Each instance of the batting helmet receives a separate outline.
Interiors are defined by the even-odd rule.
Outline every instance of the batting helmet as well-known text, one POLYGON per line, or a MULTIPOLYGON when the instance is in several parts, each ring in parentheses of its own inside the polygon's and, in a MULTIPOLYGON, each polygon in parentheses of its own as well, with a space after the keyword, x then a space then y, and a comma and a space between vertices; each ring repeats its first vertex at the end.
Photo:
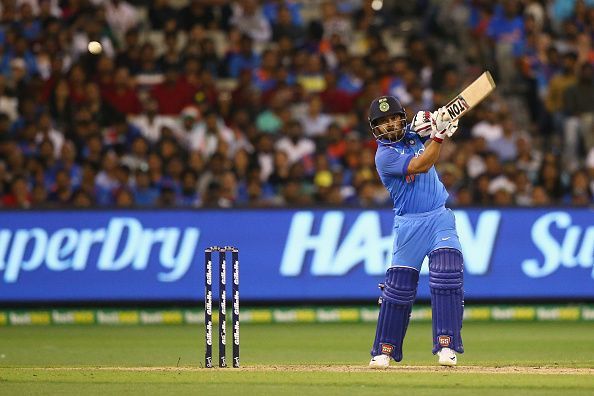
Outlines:
POLYGON ((386 139, 392 141, 401 139, 404 135, 404 131, 406 123, 406 113, 404 108, 396 97, 392 96, 383 96, 373 100, 370 106, 369 111, 368 120, 373 133, 376 139, 386 139), (402 116, 401 124, 393 131, 381 131, 377 128, 380 120, 384 118, 389 118, 397 115, 402 116), (398 134, 398 138, 394 139, 393 135, 394 131, 398 134))

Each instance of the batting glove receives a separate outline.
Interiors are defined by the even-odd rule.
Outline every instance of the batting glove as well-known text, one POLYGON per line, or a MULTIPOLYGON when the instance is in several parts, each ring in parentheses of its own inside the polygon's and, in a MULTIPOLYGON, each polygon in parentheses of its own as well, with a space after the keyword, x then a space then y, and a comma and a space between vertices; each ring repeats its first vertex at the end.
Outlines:
POLYGON ((427 111, 419 111, 413 118, 411 124, 412 130, 422 137, 430 136, 432 131, 432 116, 431 112, 427 111))
POLYGON ((450 116, 444 107, 442 107, 431 114, 432 124, 433 126, 431 134, 431 138, 439 143, 441 143, 446 136, 450 137, 455 133, 458 128, 458 120, 452 122, 450 116))
POLYGON ((446 129, 446 133, 448 137, 452 137, 454 134, 458 129, 458 121, 460 120, 456 120, 454 121, 449 123, 447 128, 446 129))

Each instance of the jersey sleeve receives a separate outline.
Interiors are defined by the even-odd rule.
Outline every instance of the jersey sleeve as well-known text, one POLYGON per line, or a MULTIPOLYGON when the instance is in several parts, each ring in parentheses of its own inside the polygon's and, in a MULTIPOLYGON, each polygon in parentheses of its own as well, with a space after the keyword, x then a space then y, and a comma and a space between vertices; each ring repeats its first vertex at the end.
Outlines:
POLYGON ((385 149, 377 152, 376 159, 376 168, 380 174, 395 176, 403 176, 407 174, 408 165, 414 156, 413 154, 401 154, 395 150, 385 149))

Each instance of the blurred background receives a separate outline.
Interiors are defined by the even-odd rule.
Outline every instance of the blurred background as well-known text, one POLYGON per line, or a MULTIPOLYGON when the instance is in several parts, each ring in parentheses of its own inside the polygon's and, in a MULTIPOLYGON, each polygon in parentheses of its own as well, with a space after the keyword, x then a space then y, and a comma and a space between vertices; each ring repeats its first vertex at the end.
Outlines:
MULTIPOLYGON (((1 303, 195 301, 202 299, 203 249, 214 244, 239 246, 242 264, 242 299, 255 302, 336 301, 373 301, 377 296, 375 285, 389 266, 392 240, 391 201, 374 168, 375 144, 366 121, 369 102, 380 95, 396 95, 405 106, 409 121, 418 110, 433 110, 445 104, 485 70, 493 72, 498 90, 462 120, 457 134, 444 145, 437 169, 450 194, 447 206, 454 207, 466 262, 467 301, 594 300, 594 194, 594 0, 419 0, 415 1, 221 0, 1 0, 0 5, 0 208, 0 239, 1 303)), ((420 289, 419 298, 429 298, 426 285, 420 289)))

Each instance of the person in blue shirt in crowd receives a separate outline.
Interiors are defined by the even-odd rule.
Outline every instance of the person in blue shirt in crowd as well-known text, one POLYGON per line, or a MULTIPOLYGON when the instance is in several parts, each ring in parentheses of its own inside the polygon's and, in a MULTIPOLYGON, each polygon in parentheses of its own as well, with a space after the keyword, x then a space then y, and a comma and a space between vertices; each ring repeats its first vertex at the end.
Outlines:
POLYGON ((369 121, 372 132, 378 143, 375 160, 380 179, 392 198, 395 218, 394 225, 394 240, 391 267, 387 270, 384 283, 380 285, 382 292, 376 334, 371 353, 370 366, 376 368, 388 367, 391 359, 402 361, 402 346, 416 295, 421 265, 425 256, 429 256, 429 278, 431 293, 433 329, 433 353, 439 355, 439 364, 452 366, 457 363, 456 352, 463 353, 461 334, 463 311, 463 259, 453 213, 444 206, 449 195, 439 178, 434 166, 438 159, 443 141, 458 129, 458 121, 452 121, 444 107, 435 112, 421 111, 416 114, 410 126, 406 124, 406 113, 397 98, 392 96, 384 96, 373 100, 369 110, 369 121))

